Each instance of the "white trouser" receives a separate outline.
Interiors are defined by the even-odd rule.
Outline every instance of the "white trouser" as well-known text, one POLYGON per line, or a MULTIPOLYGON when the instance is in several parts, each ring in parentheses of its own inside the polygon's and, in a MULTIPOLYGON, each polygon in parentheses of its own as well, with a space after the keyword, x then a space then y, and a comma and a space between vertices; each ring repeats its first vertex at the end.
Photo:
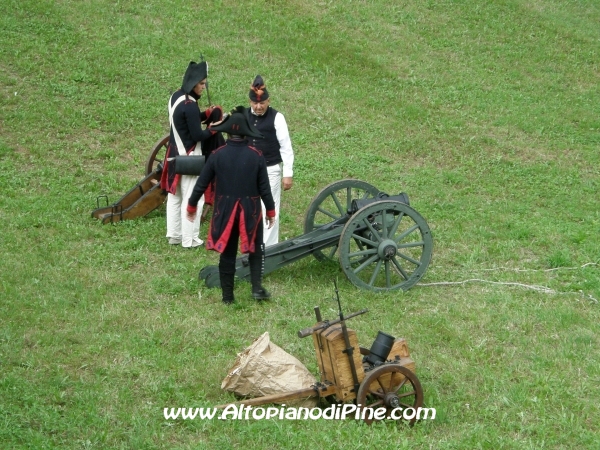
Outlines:
POLYGON ((268 176, 272 194, 274 200, 276 216, 274 224, 272 228, 268 229, 268 225, 266 221, 266 216, 264 202, 262 205, 264 224, 264 239, 265 247, 279 243, 280 204, 281 198, 281 189, 282 169, 281 164, 271 166, 267 167, 268 176))
POLYGON ((204 203, 204 196, 202 196, 198 204, 198 208, 195 221, 193 223, 187 220, 187 208, 188 200, 192 193, 196 183, 198 176, 190 175, 181 175, 179 183, 177 187, 176 194, 168 194, 167 203, 167 238, 177 239, 181 239, 183 247, 200 246, 204 242, 199 238, 200 222, 201 215, 204 203))

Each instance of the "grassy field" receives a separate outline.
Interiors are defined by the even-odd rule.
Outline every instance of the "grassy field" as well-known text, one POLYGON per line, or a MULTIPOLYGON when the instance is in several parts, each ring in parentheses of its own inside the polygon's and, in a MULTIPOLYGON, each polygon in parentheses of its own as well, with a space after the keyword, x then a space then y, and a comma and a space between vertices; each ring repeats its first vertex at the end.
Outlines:
POLYGON ((600 413, 600 266, 600 90, 600 1, 413 1, 218 0, 203 4, 180 1, 6 0, 0 1, 0 222, 0 449, 275 449, 320 448, 369 449, 567 449, 598 448, 600 413), (227 310, 220 302, 220 291, 198 284, 197 270, 218 260, 216 253, 171 247, 166 243, 164 207, 136 220, 106 226, 89 217, 100 194, 116 200, 140 180, 153 144, 168 131, 166 100, 178 88, 188 62, 202 53, 208 59, 211 101, 228 109, 247 102, 248 87, 257 73, 265 78, 274 106, 286 115, 296 155, 294 189, 283 194, 282 239, 301 235, 304 215, 314 195, 329 183, 346 178, 362 179, 389 193, 408 192, 413 207, 425 217, 434 235, 434 258, 422 282, 408 291, 376 294, 354 287, 335 262, 322 263, 311 257, 266 276, 265 285, 275 296, 263 305, 251 300, 247 283, 236 285, 237 305, 227 310), (348 322, 368 348, 379 330, 407 339, 428 406, 437 409, 437 418, 409 428, 392 422, 368 426, 358 421, 166 421, 162 408, 214 406, 233 399, 219 387, 238 353, 267 330, 272 340, 318 375, 312 342, 296 338, 297 331, 314 323, 312 308, 318 304, 326 317, 335 316, 332 281, 337 279, 345 311, 369 308, 370 312, 348 322))

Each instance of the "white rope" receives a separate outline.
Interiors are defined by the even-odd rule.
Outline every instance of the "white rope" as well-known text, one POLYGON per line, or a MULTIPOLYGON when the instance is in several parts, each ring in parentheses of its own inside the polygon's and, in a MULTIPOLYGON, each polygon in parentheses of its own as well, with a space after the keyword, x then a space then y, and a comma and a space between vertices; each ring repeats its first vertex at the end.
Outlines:
POLYGON ((578 267, 560 267, 548 269, 524 269, 516 268, 502 267, 487 269, 474 269, 474 271, 495 271, 502 270, 518 272, 548 272, 562 270, 578 270, 587 266, 598 266, 599 264, 591 262, 578 267))
MULTIPOLYGON (((575 292, 560 292, 546 286, 536 285, 531 285, 514 282, 500 282, 487 280, 476 278, 453 282, 418 283, 418 286, 454 285, 461 285, 474 282, 486 283, 490 284, 501 285, 515 286, 533 290, 543 293, 549 294, 562 295, 575 294, 579 293, 583 297, 595 303, 599 303, 599 301, 592 296, 581 291, 575 292)), ((598 264, 590 262, 578 267, 562 267, 550 269, 523 269, 502 267, 490 269, 478 269, 481 271, 490 271, 507 270, 519 272, 525 272, 538 271, 546 272, 564 269, 565 270, 575 270, 583 268, 587 266, 598 266, 598 264)))
POLYGON ((469 279, 464 281, 456 282, 445 282, 423 283, 419 283, 418 286, 448 285, 457 285, 464 284, 472 282, 479 282, 492 284, 503 285, 509 285, 522 287, 546 293, 553 294, 557 293, 556 291, 550 288, 544 286, 532 285, 528 285, 520 283, 512 282, 499 282, 480 279, 469 279))

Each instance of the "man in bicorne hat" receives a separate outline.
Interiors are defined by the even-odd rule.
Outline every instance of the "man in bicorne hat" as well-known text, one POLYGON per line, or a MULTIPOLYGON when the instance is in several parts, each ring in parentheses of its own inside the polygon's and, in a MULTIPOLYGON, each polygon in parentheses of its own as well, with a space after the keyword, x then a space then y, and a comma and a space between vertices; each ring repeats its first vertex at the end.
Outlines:
POLYGON ((279 242, 279 225, 281 194, 281 190, 289 190, 293 183, 293 172, 294 154, 286 120, 282 113, 270 107, 270 97, 262 77, 257 74, 250 88, 249 95, 250 107, 247 111, 247 115, 251 124, 255 126, 264 137, 260 138, 250 138, 250 145, 260 150, 266 159, 267 167, 272 194, 275 202, 275 209, 277 218, 274 227, 265 231, 265 245, 269 246, 279 242))
POLYGON ((200 246, 204 242, 199 238, 200 222, 200 217, 192 223, 186 220, 187 213, 186 208, 188 200, 198 176, 175 174, 174 156, 183 155, 198 155, 203 154, 207 156, 216 148, 224 144, 224 139, 220 133, 208 129, 202 129, 201 123, 208 125, 219 122, 224 115, 221 106, 210 107, 201 113, 197 102, 206 88, 208 69, 206 61, 198 63, 190 62, 184 75, 181 88, 171 96, 168 106, 170 126, 170 136, 161 177, 161 188, 168 192, 167 203, 167 237, 170 244, 191 248, 200 246))
POLYGON ((269 298, 271 294, 262 287, 262 277, 264 253, 263 236, 263 223, 261 200, 266 207, 266 220, 268 228, 272 227, 275 221, 275 206, 269 183, 265 158, 259 150, 248 145, 248 138, 261 138, 261 134, 247 121, 246 108, 239 106, 219 125, 209 127, 214 131, 224 132, 229 135, 225 145, 215 150, 206 163, 189 199, 187 207, 189 221, 195 220, 198 215, 198 203, 210 183, 214 180, 214 201, 206 248, 220 252, 219 271, 223 303, 228 304, 234 303, 234 281, 238 243, 242 253, 249 253, 249 261, 253 298, 260 300, 269 298))

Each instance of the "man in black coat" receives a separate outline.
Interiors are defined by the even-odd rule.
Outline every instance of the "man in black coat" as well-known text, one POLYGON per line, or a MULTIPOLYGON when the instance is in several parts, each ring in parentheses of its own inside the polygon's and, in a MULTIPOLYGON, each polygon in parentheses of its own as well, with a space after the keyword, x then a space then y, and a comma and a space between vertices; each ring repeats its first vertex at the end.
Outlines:
POLYGON ((215 150, 207 161, 188 201, 188 220, 193 221, 197 214, 197 204, 209 185, 214 180, 214 199, 213 210, 206 247, 220 253, 219 272, 224 304, 234 303, 234 280, 236 259, 238 244, 242 253, 249 253, 249 262, 251 274, 252 296, 258 300, 266 299, 271 296, 262 286, 262 276, 264 252, 261 200, 265 203, 268 228, 273 226, 275 219, 275 206, 269 182, 265 159, 260 151, 248 145, 247 137, 261 137, 260 133, 248 122, 244 107, 239 107, 219 125, 210 127, 211 130, 224 132, 229 135, 225 145, 215 150))
POLYGON ((198 176, 176 174, 173 159, 178 156, 203 154, 207 158, 212 150, 223 145, 224 140, 221 134, 208 128, 202 129, 201 123, 208 125, 220 123, 223 113, 221 106, 210 107, 201 113, 198 102, 203 92, 206 88, 208 69, 206 60, 199 63, 190 62, 182 81, 182 87, 171 96, 168 104, 170 127, 170 137, 161 177, 161 188, 168 192, 167 205, 167 231, 166 235, 170 244, 181 245, 186 248, 193 248, 202 245, 203 241, 199 238, 200 218, 189 224, 186 219, 186 210, 187 202, 198 176))

